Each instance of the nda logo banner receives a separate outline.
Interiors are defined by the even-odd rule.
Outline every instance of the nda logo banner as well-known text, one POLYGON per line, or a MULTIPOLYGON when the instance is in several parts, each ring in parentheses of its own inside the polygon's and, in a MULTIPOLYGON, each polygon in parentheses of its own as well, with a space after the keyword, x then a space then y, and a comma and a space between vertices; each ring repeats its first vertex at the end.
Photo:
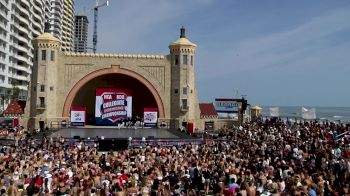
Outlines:
POLYGON ((71 115, 70 119, 71 123, 71 126, 85 126, 86 122, 86 107, 80 106, 72 106, 71 109, 71 115))
POLYGON ((127 90, 115 89, 111 88, 105 89, 100 88, 96 90, 96 105, 95 112, 96 124, 106 125, 111 124, 111 125, 115 124, 119 121, 132 116, 131 112, 132 110, 132 99, 131 94, 127 90))

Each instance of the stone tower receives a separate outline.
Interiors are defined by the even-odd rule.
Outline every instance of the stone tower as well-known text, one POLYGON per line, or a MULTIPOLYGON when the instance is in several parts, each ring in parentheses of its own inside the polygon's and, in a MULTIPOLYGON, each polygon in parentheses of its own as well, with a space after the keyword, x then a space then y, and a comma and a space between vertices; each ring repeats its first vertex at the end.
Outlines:
POLYGON ((175 119, 178 118, 178 122, 180 127, 188 123, 195 123, 199 120, 200 116, 199 103, 197 95, 197 91, 195 77, 195 54, 197 45, 193 43, 186 38, 185 32, 185 28, 182 26, 180 33, 180 38, 173 43, 169 45, 170 52, 171 72, 171 118, 175 119))
POLYGON ((56 109, 57 103, 57 84, 61 84, 57 76, 58 69, 57 64, 60 48, 60 41, 56 38, 50 33, 46 32, 33 40, 33 45, 35 50, 34 63, 28 99, 29 99, 30 106, 25 108, 30 110, 26 113, 30 115, 25 117, 29 118, 28 119, 28 127, 31 128, 37 127, 38 124, 41 129, 46 127, 50 127, 50 122, 57 118, 57 107, 56 109))

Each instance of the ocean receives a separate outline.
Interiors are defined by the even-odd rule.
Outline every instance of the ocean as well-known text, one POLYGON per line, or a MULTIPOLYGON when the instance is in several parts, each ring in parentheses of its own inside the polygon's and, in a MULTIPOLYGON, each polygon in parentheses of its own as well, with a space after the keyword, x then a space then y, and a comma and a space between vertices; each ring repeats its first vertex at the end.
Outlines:
MULTIPOLYGON (((316 118, 320 121, 327 121, 325 120, 344 123, 350 123, 350 107, 319 107, 307 106, 303 106, 304 107, 308 109, 315 108, 316 110, 316 118)), ((286 119, 288 116, 288 118, 300 120, 302 111, 302 106, 268 106, 263 106, 262 116, 265 117, 269 117, 270 115, 269 108, 272 107, 279 107, 279 114, 282 119, 286 119)))

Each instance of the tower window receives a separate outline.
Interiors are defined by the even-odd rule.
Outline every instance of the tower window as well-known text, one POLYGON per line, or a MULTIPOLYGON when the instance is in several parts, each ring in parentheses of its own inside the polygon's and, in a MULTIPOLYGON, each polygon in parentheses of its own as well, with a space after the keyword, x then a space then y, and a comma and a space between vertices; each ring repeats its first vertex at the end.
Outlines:
POLYGON ((186 109, 187 107, 188 109, 187 99, 182 99, 182 108, 186 109))
POLYGON ((186 65, 188 64, 188 55, 183 55, 183 64, 186 65))
POLYGON ((42 50, 42 61, 46 61, 46 50, 42 50))
POLYGON ((39 97, 40 101, 40 106, 41 108, 45 108, 45 97, 39 97))
POLYGON ((175 89, 175 94, 179 93, 178 92, 178 89, 175 89))
POLYGON ((45 85, 41 85, 40 88, 40 92, 45 92, 45 85))
POLYGON ((179 63, 179 55, 175 55, 175 65, 178 65, 179 63))
POLYGON ((187 87, 184 87, 183 90, 183 94, 186 95, 187 95, 187 87))
POLYGON ((193 65, 193 58, 194 60, 193 56, 191 56, 190 61, 190 65, 193 65))
POLYGON ((51 60, 52 61, 56 60, 55 59, 55 51, 51 51, 51 56, 50 54, 51 60))

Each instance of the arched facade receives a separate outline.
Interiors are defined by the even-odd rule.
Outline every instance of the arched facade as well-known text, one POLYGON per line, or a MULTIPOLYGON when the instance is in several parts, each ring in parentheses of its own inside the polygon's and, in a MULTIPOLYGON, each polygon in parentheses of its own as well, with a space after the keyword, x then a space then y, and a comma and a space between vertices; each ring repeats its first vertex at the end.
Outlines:
POLYGON ((99 70, 97 70, 87 75, 77 82, 69 92, 67 97, 64 103, 62 116, 65 117, 69 117, 70 108, 71 108, 73 100, 80 89, 89 81, 97 77, 108 74, 112 73, 116 73, 126 75, 136 79, 146 86, 149 91, 151 92, 155 99, 158 107, 159 117, 160 118, 165 118, 165 114, 163 102, 157 90, 147 79, 140 75, 132 71, 126 69, 116 68, 118 69, 114 68, 116 66, 111 66, 111 68, 107 68, 99 70))
POLYGON ((143 85, 149 94, 153 96, 158 112, 159 118, 169 120, 176 120, 179 127, 183 122, 190 123, 195 123, 200 119, 194 67, 194 61, 196 45, 192 43, 184 37, 169 45, 169 55, 120 54, 101 54, 61 52, 60 47, 60 42, 49 33, 46 33, 33 40, 33 44, 36 55, 34 59, 34 64, 26 109, 25 113, 29 128, 38 128, 39 124, 49 127, 58 122, 65 120, 69 122, 70 111, 75 98, 82 88, 88 83, 96 78, 112 74, 129 77, 143 85))

